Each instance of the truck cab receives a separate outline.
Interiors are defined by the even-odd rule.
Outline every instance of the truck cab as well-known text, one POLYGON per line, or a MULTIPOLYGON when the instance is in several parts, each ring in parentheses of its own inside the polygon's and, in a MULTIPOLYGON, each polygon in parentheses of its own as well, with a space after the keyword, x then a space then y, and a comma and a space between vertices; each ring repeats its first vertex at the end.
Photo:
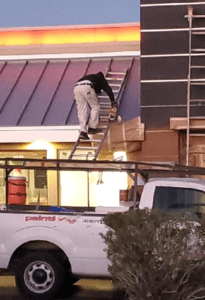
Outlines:
POLYGON ((174 211, 185 210, 199 217, 205 212, 205 181, 199 179, 193 178, 180 178, 171 177, 167 178, 154 178, 149 180, 145 185, 141 197, 139 207, 141 209, 148 208, 150 209, 155 208, 160 209, 166 211, 174 211))

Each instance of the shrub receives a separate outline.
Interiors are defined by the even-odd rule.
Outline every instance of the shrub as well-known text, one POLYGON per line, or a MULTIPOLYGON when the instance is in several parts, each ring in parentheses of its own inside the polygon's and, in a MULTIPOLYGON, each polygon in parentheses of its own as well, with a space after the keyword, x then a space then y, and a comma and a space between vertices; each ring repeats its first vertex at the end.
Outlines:
POLYGON ((107 246, 107 255, 111 263, 109 267, 109 271, 111 275, 116 289, 124 289, 129 300, 158 300, 205 299, 205 265, 203 259, 204 252, 203 248, 204 240, 201 224, 191 221, 187 218, 188 214, 167 214, 163 212, 154 210, 151 212, 147 210, 132 210, 125 213, 116 213, 104 216, 104 221, 108 228, 107 233, 103 237, 107 246))

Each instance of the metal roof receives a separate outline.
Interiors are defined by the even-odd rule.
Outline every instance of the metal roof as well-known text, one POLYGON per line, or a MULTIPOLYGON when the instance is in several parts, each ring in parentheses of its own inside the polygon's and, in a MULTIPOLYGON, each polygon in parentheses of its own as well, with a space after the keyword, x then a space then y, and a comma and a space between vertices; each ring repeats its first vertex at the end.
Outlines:
POLYGON ((73 89, 75 82, 85 74, 95 73, 101 71, 105 74, 110 65, 112 71, 121 71, 130 68, 130 72, 126 88, 121 100, 120 113, 123 120, 128 120, 136 117, 140 115, 140 66, 139 57, 98 57, 94 58, 38 59, 14 60, 0 61, 0 127, 17 126, 53 126, 74 125, 78 124, 76 107, 73 96, 73 89))

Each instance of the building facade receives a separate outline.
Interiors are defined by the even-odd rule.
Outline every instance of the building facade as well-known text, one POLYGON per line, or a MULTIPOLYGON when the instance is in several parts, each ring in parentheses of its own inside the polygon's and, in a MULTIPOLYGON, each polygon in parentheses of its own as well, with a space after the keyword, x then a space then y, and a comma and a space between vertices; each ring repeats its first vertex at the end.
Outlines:
MULTIPOLYGON (((109 68, 116 73, 129 68, 129 77, 120 104, 120 114, 124 122, 140 117, 140 29, 138 23, 130 24, 99 25, 85 26, 46 27, 42 28, 10 28, 0 30, 0 158, 10 157, 21 158, 60 158, 67 159, 78 136, 79 128, 75 103, 73 96, 73 89, 75 82, 85 74, 90 74, 101 71, 105 74, 109 68)), ((94 199, 88 199, 88 179, 87 174, 83 174, 81 180, 78 173, 72 175, 62 172, 46 171, 22 171, 21 175, 14 169, 14 176, 25 176, 27 181, 27 204, 34 204, 40 196, 40 204, 56 205, 60 204, 73 206, 77 205, 88 206, 88 201, 91 206, 100 205, 102 200, 97 200, 102 193, 102 188, 97 185, 99 173, 89 179, 90 189, 96 190, 94 199), (81 188, 76 188, 76 181, 81 188)), ((5 186, 3 170, 1 171, 0 180, 1 184, 0 189, 2 204, 5 200, 5 186)), ((103 151, 103 158, 113 159, 117 151, 112 147, 103 151)), ((115 192, 115 198, 113 205, 119 204, 119 193, 120 185, 115 192)), ((104 178, 105 184, 103 190, 108 193, 110 179, 104 178)), ((127 179, 123 178, 121 188, 127 188, 127 179)))

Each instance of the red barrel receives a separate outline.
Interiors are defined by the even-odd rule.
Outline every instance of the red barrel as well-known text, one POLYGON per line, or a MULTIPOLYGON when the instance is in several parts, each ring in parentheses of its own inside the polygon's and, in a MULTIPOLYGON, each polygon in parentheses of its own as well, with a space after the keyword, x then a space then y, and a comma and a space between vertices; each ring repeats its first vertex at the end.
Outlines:
POLYGON ((8 204, 25 204, 26 202, 26 178, 24 177, 20 177, 12 176, 8 178, 8 204))

